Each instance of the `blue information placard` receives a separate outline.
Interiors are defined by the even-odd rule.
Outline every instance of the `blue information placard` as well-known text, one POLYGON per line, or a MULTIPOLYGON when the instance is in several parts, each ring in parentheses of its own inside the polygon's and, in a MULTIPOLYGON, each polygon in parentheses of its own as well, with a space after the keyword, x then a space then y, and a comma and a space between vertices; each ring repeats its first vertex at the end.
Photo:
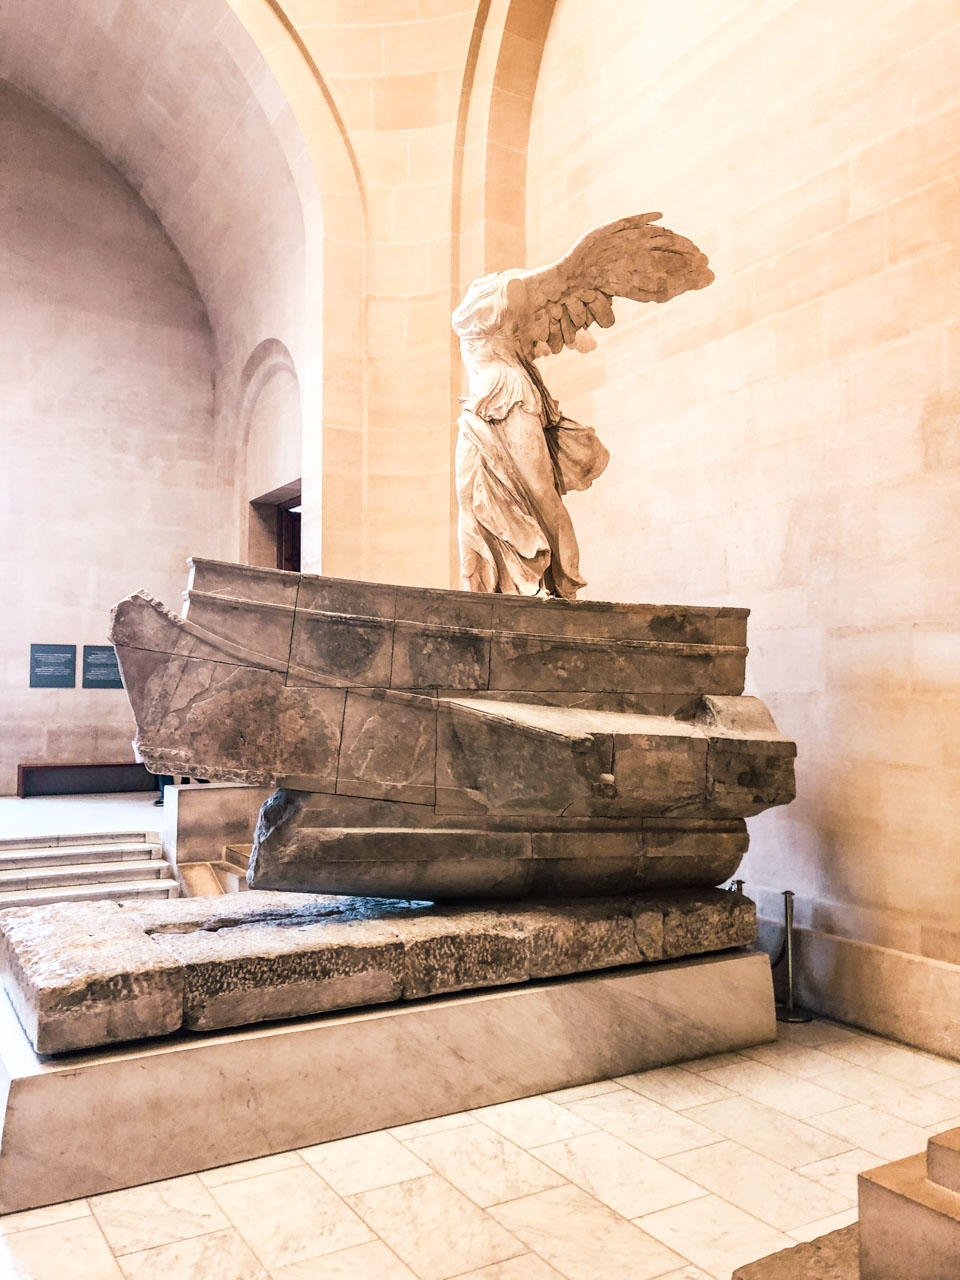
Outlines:
POLYGON ((113 645, 84 645, 82 657, 82 687, 86 689, 94 688, 101 689, 122 689, 123 686, 115 651, 113 645))
POLYGON ((30 644, 30 657, 29 682, 30 688, 74 688, 76 683, 76 645, 30 644))

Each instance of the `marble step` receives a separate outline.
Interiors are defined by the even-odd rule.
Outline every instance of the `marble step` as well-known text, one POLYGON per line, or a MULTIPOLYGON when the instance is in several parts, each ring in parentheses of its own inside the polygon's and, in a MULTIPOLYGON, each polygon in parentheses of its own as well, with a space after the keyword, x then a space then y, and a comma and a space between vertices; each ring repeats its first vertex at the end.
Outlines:
POLYGON ((53 867, 94 862, 103 863, 115 863, 149 860, 162 860, 162 850, 159 844, 143 839, 135 841, 109 842, 63 845, 7 845, 0 847, 0 874, 6 871, 18 871, 29 868, 53 867))
POLYGON ((136 859, 101 862, 71 862, 64 865, 46 865, 0 869, 0 890, 28 889, 121 881, 172 879, 172 873, 168 864, 161 858, 142 858, 136 859))
POLYGON ((156 843, 159 839, 158 832, 139 829, 134 831, 114 832, 94 832, 63 834, 50 834, 41 836, 0 838, 0 856, 9 851, 55 848, 66 846, 88 845, 107 846, 105 845, 156 843))
POLYGON ((927 1176, 930 1181, 950 1191, 960 1193, 960 1126, 929 1138, 927 1150, 927 1176))
POLYGON ((104 900, 151 899, 175 898, 179 896, 179 888, 175 880, 165 878, 154 880, 127 880, 111 882, 101 881, 78 885, 67 885, 28 889, 9 889, 0 891, 0 910, 13 907, 43 906, 58 903, 88 902, 104 900))
MULTIPOLYGON (((944 1280, 960 1275, 960 1194, 928 1177, 927 1152, 917 1154, 860 1174, 858 1179, 860 1227, 860 1280, 944 1280)), ((947 1164, 953 1163, 948 1153, 947 1164)))

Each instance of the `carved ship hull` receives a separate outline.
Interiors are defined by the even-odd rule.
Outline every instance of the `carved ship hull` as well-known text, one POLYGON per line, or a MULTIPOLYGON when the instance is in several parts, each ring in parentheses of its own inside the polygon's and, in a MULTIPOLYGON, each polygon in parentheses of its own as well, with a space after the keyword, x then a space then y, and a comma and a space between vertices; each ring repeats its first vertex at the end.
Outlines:
POLYGON ((793 744, 780 735, 762 702, 742 695, 747 610, 553 601, 371 584, 194 559, 182 617, 140 592, 115 608, 111 634, 138 728, 139 750, 152 771, 277 786, 260 815, 250 878, 255 887, 435 900, 593 895, 718 884, 733 874, 747 846, 744 818, 794 798, 793 744))

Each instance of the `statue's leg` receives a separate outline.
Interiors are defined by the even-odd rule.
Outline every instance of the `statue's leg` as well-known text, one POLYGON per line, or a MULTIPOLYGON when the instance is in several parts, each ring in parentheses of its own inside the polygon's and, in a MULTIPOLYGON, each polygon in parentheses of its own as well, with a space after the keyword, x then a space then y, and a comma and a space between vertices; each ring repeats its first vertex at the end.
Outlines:
POLYGON ((515 407, 500 425, 504 441, 550 546, 553 584, 561 596, 574 599, 577 590, 586 584, 579 574, 579 550, 571 519, 557 490, 553 466, 540 417, 515 407))

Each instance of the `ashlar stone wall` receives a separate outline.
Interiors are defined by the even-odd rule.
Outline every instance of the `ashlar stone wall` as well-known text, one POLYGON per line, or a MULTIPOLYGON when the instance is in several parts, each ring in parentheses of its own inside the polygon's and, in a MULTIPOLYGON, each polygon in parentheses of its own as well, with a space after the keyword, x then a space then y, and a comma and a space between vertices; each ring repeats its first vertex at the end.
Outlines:
MULTIPOLYGON (((802 926, 938 961, 960 964, 960 863, 956 850, 960 757, 957 745, 960 597, 960 319, 960 29, 955 8, 942 0, 828 1, 679 0, 671 5, 559 2, 546 41, 534 103, 528 162, 528 264, 550 261, 588 227, 631 211, 656 209, 709 252, 717 283, 660 309, 619 302, 617 325, 590 356, 567 353, 551 361, 550 384, 571 416, 595 425, 613 454, 609 471, 589 493, 570 498, 591 596, 620 599, 751 606, 749 682, 799 748, 797 801, 754 821, 746 882, 767 916, 780 916, 779 890, 794 888, 802 926)), ((887 969, 882 994, 868 963, 855 986, 861 1018, 878 1003, 936 1004, 921 982, 905 998, 887 969)), ((833 961, 823 960, 819 997, 828 1007, 833 961)), ((909 1009, 884 1029, 905 1034, 909 1009)))
POLYGON ((30 98, 0 81, 4 197, 0 202, 0 278, 3 282, 2 395, 0 399, 0 570, 4 605, 0 641, 4 728, 0 738, 0 795, 15 791, 17 762, 131 760, 132 717, 123 691, 80 689, 79 657, 83 644, 104 644, 111 605, 138 585, 174 604, 184 584, 184 559, 190 554, 222 555, 226 547, 215 514, 222 504, 213 453, 213 349, 206 311, 182 259, 145 203, 94 147, 30 98), (79 646, 76 690, 27 688, 30 643, 70 643, 79 646))

